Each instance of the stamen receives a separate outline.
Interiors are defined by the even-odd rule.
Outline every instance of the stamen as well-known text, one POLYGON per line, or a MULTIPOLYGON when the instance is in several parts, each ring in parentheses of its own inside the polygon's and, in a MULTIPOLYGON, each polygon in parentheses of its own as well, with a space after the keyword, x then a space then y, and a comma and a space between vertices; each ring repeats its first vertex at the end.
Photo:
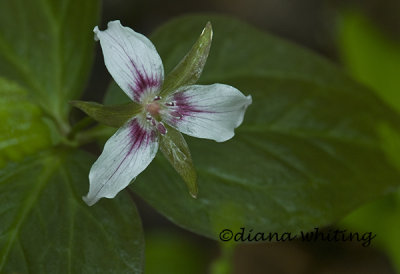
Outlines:
POLYGON ((155 96, 153 100, 153 101, 157 101, 161 99, 163 97, 157 96, 155 96))
POLYGON ((167 106, 175 106, 175 103, 173 102, 168 102, 164 104, 167 106))
POLYGON ((167 133, 167 129, 166 128, 162 122, 161 122, 157 124, 157 128, 160 133, 160 134, 165 135, 167 133))

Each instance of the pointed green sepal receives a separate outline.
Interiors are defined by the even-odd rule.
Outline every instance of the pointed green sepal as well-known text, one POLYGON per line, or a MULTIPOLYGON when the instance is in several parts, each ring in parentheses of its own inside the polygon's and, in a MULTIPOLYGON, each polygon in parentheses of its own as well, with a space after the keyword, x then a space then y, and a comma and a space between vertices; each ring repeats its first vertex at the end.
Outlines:
POLYGON ((200 76, 202 72, 208 56, 211 45, 213 33, 212 26, 210 22, 208 22, 202 32, 200 36, 189 52, 186 55, 179 63, 167 76, 164 81, 163 88, 162 86, 161 96, 165 96, 169 94, 178 88, 182 86, 189 85, 196 83, 200 76))
POLYGON ((186 142, 184 138, 180 132, 171 127, 167 126, 167 133, 163 136, 161 136, 160 143, 160 149, 164 155, 175 169, 181 176, 185 182, 188 188, 190 194, 193 198, 197 198, 198 191, 197 182, 197 176, 191 157, 190 151, 186 142))
POLYGON ((131 118, 138 114, 141 110, 141 106, 134 102, 118 105, 109 106, 105 106, 101 104, 93 102, 77 101, 70 101, 70 104, 80 109, 95 120, 105 125, 118 128, 120 127, 131 118))

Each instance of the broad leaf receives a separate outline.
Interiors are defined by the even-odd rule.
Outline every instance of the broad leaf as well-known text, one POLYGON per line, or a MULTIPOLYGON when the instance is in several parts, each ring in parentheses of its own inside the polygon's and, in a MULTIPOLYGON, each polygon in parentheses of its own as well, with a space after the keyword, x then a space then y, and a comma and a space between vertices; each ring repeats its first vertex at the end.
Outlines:
POLYGON ((213 25, 213 39, 210 53, 200 80, 204 83, 220 82, 226 79, 238 76, 255 76, 303 80, 318 85, 329 86, 340 89, 347 88, 354 88, 354 82, 348 80, 346 75, 341 72, 326 59, 319 58, 309 51, 295 46, 283 40, 260 31, 242 22, 223 16, 187 16, 176 19, 162 26, 150 37, 161 57, 167 73, 174 68, 191 48, 197 39, 198 32, 208 20, 213 25))
POLYGON ((42 118, 43 113, 37 105, 31 103, 27 97, 27 92, 17 85, 0 77, 0 164, 0 168, 4 166, 6 162, 11 160, 16 161, 22 159, 25 155, 33 153, 51 144, 50 137, 50 131, 46 125, 45 118, 42 118))
POLYGON ((363 83, 374 89, 386 102, 399 111, 400 111, 400 79, 399 75, 400 67, 400 42, 394 39, 390 39, 384 32, 379 30, 379 28, 368 21, 368 19, 360 14, 347 12, 342 15, 341 19, 338 38, 340 53, 346 66, 354 77, 363 83))
POLYGON ((76 97, 81 93, 86 82, 93 50, 93 28, 96 24, 99 8, 99 4, 97 0, 80 1, 76 0, 32 0, 28 1, 20 0, 11 1, 0 1, 0 75, 16 81, 27 90, 33 99, 61 124, 66 122, 68 106, 68 100, 76 97))
POLYGON ((10 164, 0 171, 0 199, 2 203, 0 214, 0 273, 142 273, 144 242, 140 220, 134 205, 125 191, 117 199, 100 201, 96 206, 89 208, 82 200, 81 195, 87 191, 88 183, 88 168, 94 159, 86 153, 80 152, 68 153, 58 148, 58 155, 53 152, 45 152, 35 157, 30 158, 20 164, 10 164))
POLYGON ((353 81, 328 61, 306 50, 259 31, 243 23, 226 17, 210 16, 189 16, 174 20, 160 28, 151 38, 165 63, 166 71, 172 69, 196 39, 195 29, 199 29, 207 20, 213 24, 214 32, 213 45, 201 81, 207 84, 218 82, 232 85, 253 96, 253 103, 248 109, 242 126, 238 128, 232 140, 224 143, 188 138, 188 143, 198 175, 199 194, 197 201, 185 194, 185 188, 181 180, 163 157, 157 157, 147 170, 136 179, 132 186, 146 201, 174 222, 195 232, 217 239, 220 231, 225 228, 239 231, 240 226, 263 232, 295 232, 333 223, 358 206, 396 188, 400 181, 400 174, 393 156, 400 151, 388 150, 400 138, 400 119, 395 113, 368 90, 353 81))

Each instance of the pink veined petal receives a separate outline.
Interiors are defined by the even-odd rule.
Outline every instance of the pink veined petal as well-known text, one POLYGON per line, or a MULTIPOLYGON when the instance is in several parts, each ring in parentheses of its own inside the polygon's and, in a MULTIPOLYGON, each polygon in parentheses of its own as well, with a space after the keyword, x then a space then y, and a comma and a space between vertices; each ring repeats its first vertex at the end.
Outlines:
POLYGON ((133 100, 139 103, 145 94, 150 93, 156 95, 158 93, 163 81, 164 75, 163 65, 160 57, 151 41, 144 36, 127 27, 122 26, 119 20, 109 22, 106 30, 102 31, 96 26, 94 30, 96 40, 100 40, 106 66, 108 70, 116 82, 127 95, 133 100))
POLYGON ((212 85, 198 85, 188 86, 178 89, 176 92, 165 99, 166 107, 162 114, 164 121, 181 132, 194 137, 210 139, 220 142, 226 141, 234 136, 234 129, 238 127, 242 122, 246 109, 252 102, 251 96, 245 96, 238 90, 231 86, 220 84, 214 84, 212 85))
POLYGON ((156 132, 149 128, 143 127, 138 118, 133 118, 117 131, 106 143, 103 152, 91 168, 89 175, 90 184, 89 193, 83 199, 88 205, 92 205, 97 202, 100 198, 114 198, 116 194, 129 185, 130 182, 148 166, 155 156, 158 149, 158 138, 156 132))

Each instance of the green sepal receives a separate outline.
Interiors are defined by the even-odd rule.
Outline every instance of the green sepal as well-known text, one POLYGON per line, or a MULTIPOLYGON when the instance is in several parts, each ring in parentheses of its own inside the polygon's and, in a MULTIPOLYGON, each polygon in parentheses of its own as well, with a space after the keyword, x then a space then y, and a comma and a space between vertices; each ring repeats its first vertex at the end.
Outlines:
POLYGON ((188 188, 190 194, 193 198, 197 198, 198 191, 197 180, 197 176, 192 160, 189 148, 184 138, 180 132, 171 127, 167 126, 167 133, 160 138, 160 149, 164 155, 168 160, 177 172, 178 172, 185 182, 188 188))
POLYGON ((202 32, 200 36, 189 52, 186 55, 170 73, 166 76, 161 92, 161 96, 165 96, 169 94, 178 88, 182 86, 189 85, 196 83, 200 77, 207 59, 211 45, 213 35, 212 26, 210 22, 208 22, 202 32))
POLYGON ((105 125, 118 128, 122 126, 126 122, 141 111, 141 106, 134 102, 118 105, 107 106, 97 103, 93 102, 77 101, 70 101, 70 104, 80 109, 95 120, 105 125))

